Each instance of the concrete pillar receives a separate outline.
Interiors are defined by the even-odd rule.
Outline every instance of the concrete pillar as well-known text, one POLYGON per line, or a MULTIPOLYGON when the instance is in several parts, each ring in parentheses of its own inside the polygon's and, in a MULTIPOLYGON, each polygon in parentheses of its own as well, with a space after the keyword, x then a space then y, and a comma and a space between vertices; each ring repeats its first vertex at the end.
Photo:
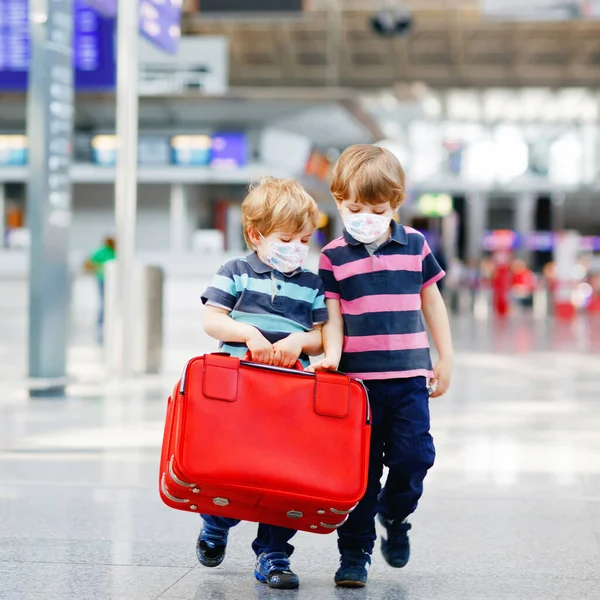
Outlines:
POLYGON ((227 250, 237 254, 241 254, 245 252, 245 244, 243 238, 241 205, 233 204, 229 208, 227 214, 226 241, 227 239, 227 250))
POLYGON ((171 186, 170 203, 170 231, 171 239, 170 248, 172 253, 184 253, 190 250, 191 235, 190 228, 191 221, 190 208, 190 191, 188 186, 181 184, 174 184, 171 186))
POLYGON ((480 192, 471 192, 466 194, 466 215, 467 225, 466 229, 467 243, 467 260, 479 260, 482 255, 482 244, 487 225, 488 209, 488 198, 487 194, 480 192))
POLYGON ((555 192, 551 194, 552 210, 552 228, 554 232, 565 230, 565 214, 566 194, 563 192, 555 192))
POLYGON ((535 230, 535 213, 537 202, 537 196, 529 192, 518 195, 515 199, 515 231, 519 234, 522 244, 518 255, 530 265, 531 253, 527 248, 526 243, 528 236, 535 230))

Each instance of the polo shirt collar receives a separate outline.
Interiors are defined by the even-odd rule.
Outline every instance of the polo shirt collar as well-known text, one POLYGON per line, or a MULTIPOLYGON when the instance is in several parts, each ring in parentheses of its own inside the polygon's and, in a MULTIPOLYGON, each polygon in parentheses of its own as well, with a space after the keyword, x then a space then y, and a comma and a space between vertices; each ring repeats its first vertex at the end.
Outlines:
MULTIPOLYGON (((391 241, 393 241, 401 245, 405 245, 408 243, 408 239, 406 231, 404 227, 393 219, 392 220, 391 225, 392 229, 390 238, 383 244, 386 244, 391 241)), ((345 240, 349 245, 356 246, 363 244, 357 240, 348 233, 345 229, 343 234, 345 240)))
MULTIPOLYGON (((270 273, 274 271, 274 269, 262 261, 258 256, 255 251, 246 257, 246 259, 251 268, 259 275, 270 273)), ((286 277, 290 278, 302 272, 301 267, 291 273, 281 273, 286 277)))

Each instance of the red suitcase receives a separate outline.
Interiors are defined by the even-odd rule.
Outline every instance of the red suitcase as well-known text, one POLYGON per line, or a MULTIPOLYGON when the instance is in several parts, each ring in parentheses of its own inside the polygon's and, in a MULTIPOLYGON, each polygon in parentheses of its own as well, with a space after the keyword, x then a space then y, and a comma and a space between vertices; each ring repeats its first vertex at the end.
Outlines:
POLYGON ((191 359, 180 382, 169 399, 160 466, 160 495, 169 507, 193 512, 260 522, 318 533, 328 533, 340 527, 364 494, 367 486, 370 435, 370 412, 366 390, 362 384, 338 373, 310 373, 255 364, 221 354, 213 354, 191 359))

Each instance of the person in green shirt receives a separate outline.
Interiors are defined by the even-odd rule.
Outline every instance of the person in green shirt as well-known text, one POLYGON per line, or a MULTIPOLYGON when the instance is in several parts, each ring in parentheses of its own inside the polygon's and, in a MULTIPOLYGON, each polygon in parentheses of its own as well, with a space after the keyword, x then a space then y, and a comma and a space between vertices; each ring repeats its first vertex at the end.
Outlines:
POLYGON ((99 337, 101 341, 103 336, 104 314, 104 284, 105 264, 110 261, 114 260, 116 256, 116 243, 113 237, 107 236, 104 241, 102 246, 90 255, 84 265, 86 271, 95 275, 98 283, 98 288, 100 296, 98 319, 99 337))

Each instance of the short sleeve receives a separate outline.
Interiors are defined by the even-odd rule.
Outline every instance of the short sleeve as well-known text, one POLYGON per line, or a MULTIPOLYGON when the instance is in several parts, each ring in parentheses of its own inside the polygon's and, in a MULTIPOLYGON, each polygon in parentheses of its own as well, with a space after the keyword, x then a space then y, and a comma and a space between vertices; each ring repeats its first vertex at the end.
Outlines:
POLYGON ((442 279, 446 274, 439 264, 432 252, 426 240, 424 240, 423 250, 421 255, 422 261, 423 288, 429 287, 442 279))
POLYGON ((216 305, 222 307, 231 311, 235 307, 237 300, 236 284, 233 274, 227 265, 223 265, 219 270, 212 280, 211 284, 204 293, 201 298, 203 304, 216 305))
POLYGON ((108 254, 105 248, 100 248, 91 255, 89 259, 90 262, 96 264, 103 264, 108 261, 108 254))
POLYGON ((333 299, 340 300, 340 289, 338 281, 335 278, 333 271, 333 267, 330 259, 325 252, 321 254, 319 269, 319 273, 324 285, 324 295, 326 299, 333 299))
POLYGON ((312 316, 313 324, 318 324, 325 323, 328 319, 328 311, 326 307, 325 300, 325 294, 323 282, 319 280, 319 287, 317 295, 313 303, 312 308, 312 316))

